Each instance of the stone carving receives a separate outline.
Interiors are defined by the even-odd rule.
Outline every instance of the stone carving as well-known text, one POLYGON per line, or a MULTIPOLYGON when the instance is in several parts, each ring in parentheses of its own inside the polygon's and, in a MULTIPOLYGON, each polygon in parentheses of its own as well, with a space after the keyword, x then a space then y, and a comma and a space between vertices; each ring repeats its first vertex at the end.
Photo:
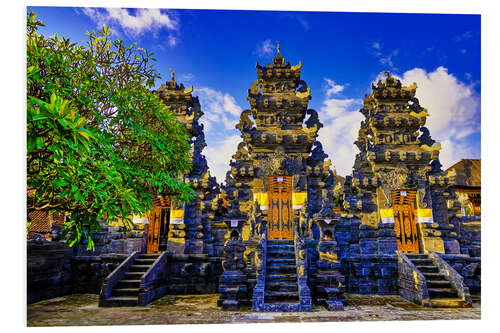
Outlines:
POLYGON ((263 174, 267 176, 272 175, 291 175, 295 174, 301 170, 303 163, 302 157, 292 157, 281 151, 277 151, 277 152, 270 154, 263 158, 259 160, 258 165, 263 174))
POLYGON ((405 165, 399 164, 396 168, 388 172, 380 172, 376 175, 382 180, 382 185, 383 193, 386 199, 386 207, 392 207, 392 190, 396 190, 402 188, 404 188, 407 183, 409 170, 405 165))
POLYGON ((254 127, 254 123, 250 118, 251 112, 250 110, 246 110, 241 113, 241 114, 239 123, 236 126, 236 128, 240 130, 242 132, 247 132, 252 129, 253 125, 254 127))

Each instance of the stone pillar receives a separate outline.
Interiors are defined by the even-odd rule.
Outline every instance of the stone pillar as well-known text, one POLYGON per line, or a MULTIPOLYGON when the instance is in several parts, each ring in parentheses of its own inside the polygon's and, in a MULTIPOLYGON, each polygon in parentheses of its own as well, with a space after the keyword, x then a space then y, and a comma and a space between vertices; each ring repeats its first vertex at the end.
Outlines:
POLYGON ((203 254, 203 227, 201 221, 201 213, 199 207, 199 203, 197 200, 193 200, 193 202, 186 204, 185 209, 185 214, 184 218, 185 224, 185 245, 184 254, 203 254))

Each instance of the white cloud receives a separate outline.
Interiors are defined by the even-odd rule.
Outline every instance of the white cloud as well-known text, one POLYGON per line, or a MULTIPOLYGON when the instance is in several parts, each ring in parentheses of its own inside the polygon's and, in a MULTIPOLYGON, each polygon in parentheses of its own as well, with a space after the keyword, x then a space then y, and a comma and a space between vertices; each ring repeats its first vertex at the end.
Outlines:
POLYGON ((467 40, 473 37, 473 33, 470 31, 468 31, 464 33, 453 37, 453 39, 455 42, 459 42, 467 40))
POLYGON ((303 15, 294 13, 289 13, 285 14, 281 14, 280 16, 283 18, 289 18, 287 19, 297 20, 297 21, 305 30, 309 30, 310 26, 309 27, 309 22, 305 19, 303 15))
POLYGON ((196 78, 196 76, 194 74, 190 73, 183 73, 179 75, 181 83, 182 82, 188 81, 190 82, 195 80, 196 78))
POLYGON ((372 43, 372 47, 377 50, 380 50, 381 48, 381 47, 380 43, 379 43, 375 41, 375 42, 372 43))
MULTIPOLYGON (((175 14, 171 11, 167 11, 159 9, 150 8, 131 10, 123 8, 82 8, 81 12, 91 18, 99 27, 103 25, 110 26, 113 33, 118 34, 123 31, 128 37, 137 38, 146 33, 151 33, 156 37, 158 32, 162 29, 166 29, 172 32, 179 29, 180 23, 175 14)), ((169 35, 166 43, 170 46, 174 46, 178 43, 178 39, 174 35, 169 35)))
POLYGON ((361 105, 361 100, 349 98, 343 99, 335 98, 331 98, 332 93, 327 92, 326 97, 319 111, 319 117, 324 126, 319 132, 319 140, 322 144, 325 151, 329 156, 338 174, 345 176, 345 175, 350 174, 354 163, 355 154, 359 152, 353 141, 356 140, 360 124, 363 118, 362 114, 358 112, 361 105))
POLYGON ((255 51, 254 49, 254 54, 258 56, 259 57, 269 57, 274 55, 276 47, 272 41, 269 39, 267 39, 257 44, 255 51))
POLYGON ((380 64, 389 66, 390 68, 395 69, 393 61, 393 58, 399 54, 399 49, 394 49, 396 50, 391 51, 388 55, 379 57, 379 60, 380 64))
POLYGON ((374 41, 371 45, 371 52, 378 60, 381 65, 387 66, 392 69, 396 69, 394 65, 394 58, 399 55, 399 49, 395 49, 389 52, 382 50, 384 49, 382 44, 376 41, 374 41))
POLYGON ((236 152, 238 143, 242 140, 235 126, 239 121, 242 110, 232 95, 207 87, 195 88, 195 94, 198 96, 204 115, 200 120, 204 125, 207 146, 203 152, 207 159, 211 174, 217 177, 217 182, 222 183, 225 179, 225 174, 229 169, 229 164, 232 155, 236 152))
POLYGON ((206 130, 210 130, 215 123, 222 123, 225 129, 229 130, 234 129, 236 124, 238 123, 242 108, 238 106, 233 96, 229 94, 207 87, 196 88, 196 92, 199 98, 202 108, 206 115, 201 120, 204 124, 206 130))
POLYGON ((225 179, 226 172, 230 170, 229 163, 232 155, 236 153, 237 149, 237 145, 242 141, 241 137, 238 135, 232 135, 224 139, 212 142, 207 146, 203 152, 207 159, 210 169, 211 175, 216 176, 218 182, 223 183, 225 179))
POLYGON ((168 42, 169 46, 174 47, 176 44, 177 46, 178 40, 178 39, 173 36, 169 36, 168 38, 168 42))
POLYGON ((327 84, 327 88, 326 93, 327 98, 331 97, 331 96, 340 92, 344 90, 344 86, 342 85, 338 85, 332 80, 328 78, 324 78, 327 84))

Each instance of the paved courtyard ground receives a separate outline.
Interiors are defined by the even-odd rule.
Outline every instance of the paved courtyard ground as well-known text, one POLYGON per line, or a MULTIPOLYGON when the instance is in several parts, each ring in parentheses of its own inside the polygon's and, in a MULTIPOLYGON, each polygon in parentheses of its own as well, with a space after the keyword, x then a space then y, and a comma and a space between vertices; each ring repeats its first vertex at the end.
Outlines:
POLYGON ((88 294, 74 294, 28 305, 27 310, 27 326, 70 326, 93 325, 126 325, 187 324, 240 323, 299 322, 360 321, 384 321, 480 319, 481 315, 480 303, 475 302, 472 308, 462 309, 429 309, 413 304, 398 296, 358 295, 347 295, 348 303, 344 311, 330 312, 321 307, 314 307, 313 312, 275 313, 253 313, 249 307, 238 311, 222 311, 216 304, 218 294, 179 296, 167 296, 152 303, 146 307, 110 308, 98 308, 98 295, 88 294))

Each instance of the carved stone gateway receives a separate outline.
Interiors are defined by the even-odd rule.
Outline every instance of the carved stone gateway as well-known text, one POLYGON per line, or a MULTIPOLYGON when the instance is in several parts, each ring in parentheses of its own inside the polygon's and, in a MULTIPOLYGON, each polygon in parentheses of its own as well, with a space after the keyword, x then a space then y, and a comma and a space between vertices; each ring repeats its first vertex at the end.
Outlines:
POLYGON ((265 66, 257 65, 257 80, 252 83, 248 92, 249 110, 244 110, 236 127, 241 133, 242 141, 230 162, 231 170, 222 189, 229 203, 237 202, 242 212, 248 214, 251 218, 242 229, 242 238, 246 246, 248 257, 257 258, 256 285, 253 291, 254 311, 294 310, 311 311, 311 296, 307 282, 306 258, 301 258, 299 254, 306 254, 304 247, 295 243, 295 228, 301 209, 310 217, 320 209, 322 200, 327 190, 333 190, 334 176, 330 168, 331 164, 317 139, 317 132, 322 126, 315 110, 308 109, 310 90, 301 78, 301 63, 293 67, 286 62, 279 49, 273 61, 265 66), (291 291, 282 297, 279 291, 280 286, 296 282, 298 290, 297 296, 291 291), (257 205, 261 213, 258 224, 254 218, 257 205), (262 225, 266 226, 265 238, 260 232, 262 225), (283 269, 287 269, 288 275, 283 277, 283 269), (293 281, 285 280, 291 276, 296 276, 293 281), (283 259, 287 264, 280 269, 283 259), (270 274, 266 280, 266 274, 270 274))
MULTIPOLYGON (((406 87, 396 78, 392 77, 389 72, 384 72, 387 76, 385 80, 372 85, 372 94, 366 95, 360 112, 366 117, 361 124, 356 144, 361 151, 356 157, 352 175, 346 182, 350 188, 346 189, 345 204, 353 214, 359 214, 362 224, 369 230, 379 230, 371 233, 360 232, 360 253, 393 254, 396 249, 406 252, 454 252, 454 234, 449 232, 448 211, 441 203, 444 194, 447 198, 446 189, 452 182, 440 168, 439 157, 440 144, 431 139, 428 129, 424 127, 428 113, 415 96, 416 84, 406 87), (409 225, 405 230, 411 234, 412 244, 408 246, 394 240, 386 229, 390 226, 398 233, 404 224, 409 225), (405 198, 403 206, 401 202, 394 202, 394 193, 398 193, 398 198, 405 198)), ((404 244, 409 238, 403 238, 404 244)))
POLYGON ((192 95, 193 87, 185 89, 184 85, 176 83, 173 71, 172 78, 160 86, 157 93, 164 104, 168 106, 175 116, 185 125, 187 132, 191 138, 192 156, 192 168, 190 172, 183 176, 184 181, 190 185, 195 191, 195 199, 183 207, 174 201, 169 214, 172 218, 168 226, 168 245, 166 250, 177 253, 196 254, 207 254, 212 255, 221 254, 215 252, 212 228, 215 208, 212 204, 219 192, 219 186, 216 181, 210 174, 206 159, 202 152, 206 146, 203 125, 198 121, 203 114, 198 98, 192 95))

